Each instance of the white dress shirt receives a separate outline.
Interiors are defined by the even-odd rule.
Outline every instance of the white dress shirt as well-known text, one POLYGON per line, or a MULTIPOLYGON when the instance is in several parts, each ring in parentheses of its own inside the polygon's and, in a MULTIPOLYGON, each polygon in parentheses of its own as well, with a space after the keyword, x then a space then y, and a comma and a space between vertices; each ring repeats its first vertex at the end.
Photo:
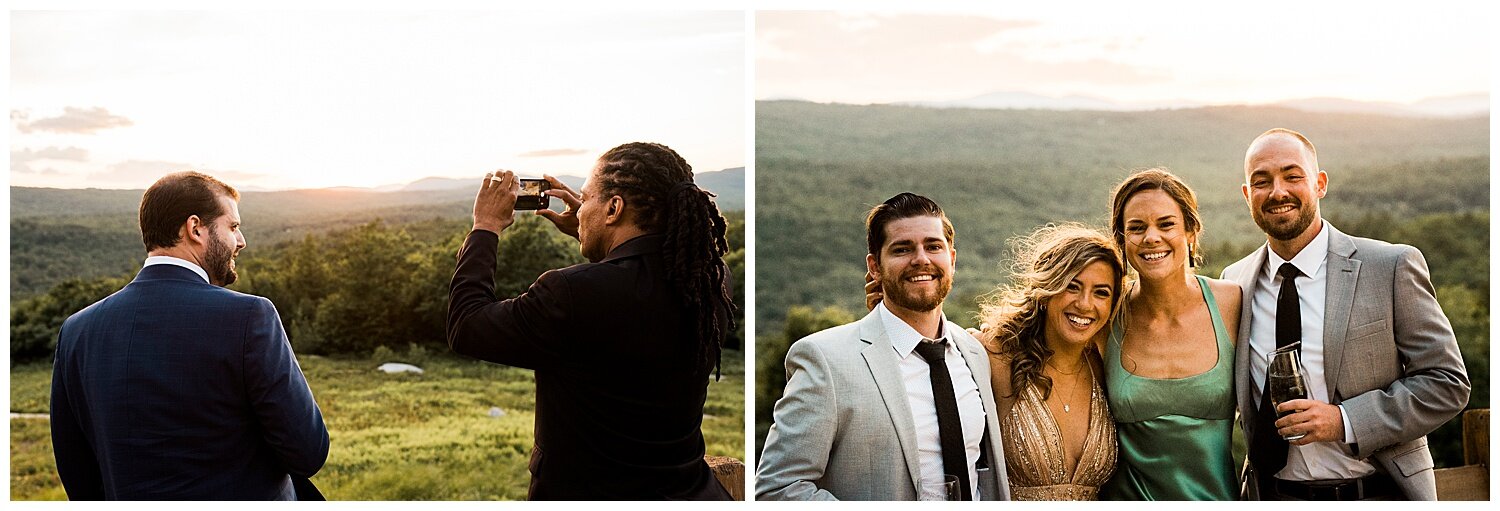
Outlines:
MULTIPOLYGON (((941 488, 944 471, 937 414, 928 362, 913 350, 925 338, 904 321, 894 315, 881 303, 877 307, 888 337, 897 355, 916 432, 920 478, 919 498, 932 498, 943 499, 944 495, 930 495, 931 488, 941 488)), ((966 450, 971 490, 978 500, 978 478, 976 469, 986 420, 982 399, 972 373, 947 329, 944 317, 938 339, 946 340, 945 360, 954 386, 966 450)))
POLYGON ((191 270, 202 278, 206 282, 212 284, 205 270, 196 264, 186 260, 170 256, 149 256, 145 261, 143 267, 161 264, 173 265, 183 267, 191 270))
MULTIPOLYGON (((1330 399, 1324 371, 1324 313, 1327 283, 1326 265, 1330 227, 1325 221, 1318 235, 1288 262, 1267 247, 1266 265, 1258 274, 1252 306, 1250 350, 1250 366, 1252 402, 1260 403, 1268 359, 1276 346, 1276 307, 1282 281, 1278 271, 1283 263, 1289 262, 1304 274, 1294 281, 1298 292, 1301 326, 1301 361, 1307 373, 1307 386, 1311 399, 1328 403, 1330 399)), ((1336 442, 1316 442, 1300 446, 1290 446, 1286 466, 1274 477, 1291 481, 1303 481, 1358 478, 1375 473, 1377 468, 1369 462, 1351 457, 1346 446, 1336 442)), ((1344 432, 1344 443, 1356 443, 1347 413, 1339 406, 1344 432)))

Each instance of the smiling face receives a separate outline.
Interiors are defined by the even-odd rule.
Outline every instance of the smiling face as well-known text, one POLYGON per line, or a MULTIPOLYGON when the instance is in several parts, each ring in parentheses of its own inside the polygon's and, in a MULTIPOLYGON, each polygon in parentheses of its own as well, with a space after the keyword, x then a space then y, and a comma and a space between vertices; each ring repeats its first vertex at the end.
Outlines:
POLYGON ((1188 258, 1188 247, 1196 241, 1195 235, 1186 229, 1181 207, 1165 192, 1159 189, 1140 191, 1128 199, 1123 210, 1124 224, 1124 249, 1126 261, 1139 273, 1142 280, 1166 279, 1175 273, 1184 271, 1188 258))
POLYGON ((1326 195, 1327 175, 1318 169, 1316 159, 1297 138, 1285 134, 1271 134, 1256 140, 1246 154, 1246 182, 1242 186, 1242 191, 1256 224, 1273 240, 1288 241, 1304 237, 1309 240, 1318 233, 1316 229, 1308 229, 1320 218, 1318 200, 1326 195))
POLYGON ((1096 260, 1086 266, 1069 281, 1062 292, 1049 298, 1044 302, 1046 309, 1045 337, 1049 345, 1056 347, 1059 343, 1072 344, 1082 344, 1090 342, 1106 324, 1110 316, 1117 279, 1114 269, 1105 262, 1096 260))
POLYGON ((929 312, 941 306, 952 286, 956 253, 945 236, 942 219, 935 216, 915 216, 891 221, 884 226, 886 237, 878 258, 874 254, 867 257, 868 268, 880 282, 887 306, 917 312, 929 312))

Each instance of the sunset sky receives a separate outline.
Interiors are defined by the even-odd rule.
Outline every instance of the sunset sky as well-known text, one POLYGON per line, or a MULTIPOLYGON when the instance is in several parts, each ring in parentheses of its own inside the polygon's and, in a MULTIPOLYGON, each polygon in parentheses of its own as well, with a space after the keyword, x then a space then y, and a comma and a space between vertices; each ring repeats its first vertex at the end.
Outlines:
POLYGON ((745 144, 745 16, 743 12, 571 12, 529 13, 388 11, 384 12, 95 12, 11 12, 10 111, 11 184, 18 186, 144 188, 164 173, 190 168, 209 172, 245 189, 390 185, 432 176, 466 177, 503 167, 526 173, 586 174, 599 153, 626 141, 657 141, 677 149, 699 172, 747 165, 745 144))
POLYGON ((758 99, 797 99, 854 104, 965 99, 993 92, 1024 92, 1054 97, 1084 95, 1120 102, 1262 103, 1313 97, 1406 103, 1426 98, 1489 91, 1491 9, 1486 3, 1443 0, 1396 4, 1400 9, 1365 7, 1366 3, 1261 1, 1230 8, 1210 6, 1215 2, 1002 2, 992 9, 934 13, 844 12, 759 12, 755 29, 755 94, 758 99))

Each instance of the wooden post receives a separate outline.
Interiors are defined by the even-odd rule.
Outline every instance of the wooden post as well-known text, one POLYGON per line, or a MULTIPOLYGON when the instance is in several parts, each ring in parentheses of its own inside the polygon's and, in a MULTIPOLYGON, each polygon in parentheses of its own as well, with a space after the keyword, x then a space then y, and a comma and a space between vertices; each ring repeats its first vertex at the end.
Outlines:
POLYGON ((1489 409, 1465 410, 1462 421, 1462 434, 1465 466, 1439 469, 1434 472, 1439 500, 1450 501, 1462 500, 1467 501, 1489 501, 1489 474, 1488 463, 1489 441, 1489 409))
POLYGON ((731 457, 715 456, 705 456, 705 460, 710 467, 716 478, 732 496, 735 501, 745 501, 745 464, 739 460, 731 457))
POLYGON ((1490 426, 1489 409, 1472 409, 1464 412, 1462 422, 1463 433, 1462 434, 1465 465, 1488 465, 1489 445, 1489 430, 1490 426))

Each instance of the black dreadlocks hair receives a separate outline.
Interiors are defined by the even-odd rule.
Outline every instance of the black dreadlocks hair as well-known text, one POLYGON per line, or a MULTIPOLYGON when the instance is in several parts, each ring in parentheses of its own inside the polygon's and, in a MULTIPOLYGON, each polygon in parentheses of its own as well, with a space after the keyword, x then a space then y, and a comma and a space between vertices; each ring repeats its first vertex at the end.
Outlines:
POLYGON ((600 157, 597 173, 600 193, 605 196, 620 195, 630 203, 643 231, 664 233, 663 251, 668 281, 681 304, 689 310, 698 347, 698 369, 705 377, 711 367, 719 379, 722 346, 727 333, 735 327, 734 314, 738 309, 730 297, 728 269, 722 258, 728 251, 725 220, 712 199, 715 195, 695 186, 691 167, 678 153, 663 144, 635 142, 617 146, 600 157))

